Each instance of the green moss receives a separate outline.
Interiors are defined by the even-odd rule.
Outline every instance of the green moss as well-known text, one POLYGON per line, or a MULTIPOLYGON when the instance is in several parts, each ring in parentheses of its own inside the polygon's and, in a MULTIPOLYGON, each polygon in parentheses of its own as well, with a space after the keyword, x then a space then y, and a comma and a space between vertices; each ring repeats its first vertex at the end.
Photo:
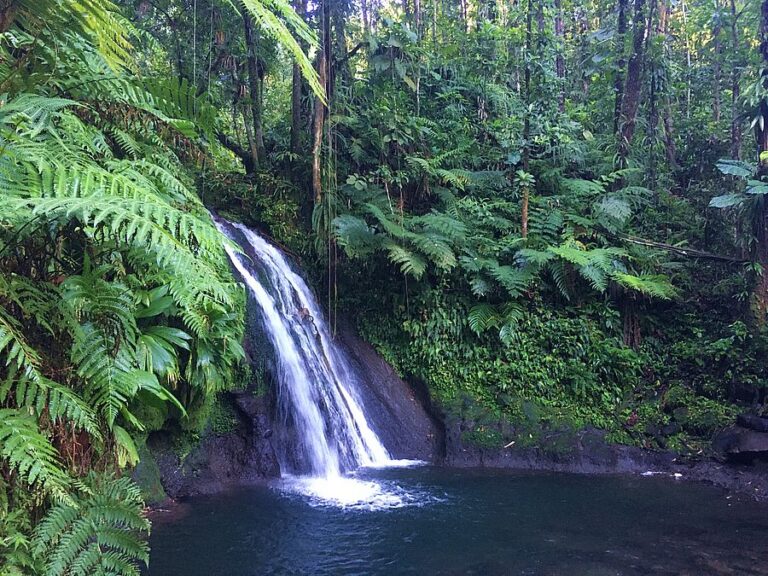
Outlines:
POLYGON ((462 441, 467 443, 486 448, 498 448, 504 446, 504 440, 500 432, 500 431, 488 428, 484 426, 478 426, 477 428, 462 432, 461 437, 462 441))
POLYGON ((133 479, 141 489, 143 497, 146 503, 151 505, 160 503, 168 499, 161 482, 160 472, 156 462, 153 456, 144 443, 141 443, 138 447, 140 461, 133 471, 132 475, 133 479))
POLYGON ((234 431, 238 427, 239 421, 236 410, 230 397, 226 395, 219 394, 212 403, 209 411, 206 431, 214 435, 224 435, 234 431))

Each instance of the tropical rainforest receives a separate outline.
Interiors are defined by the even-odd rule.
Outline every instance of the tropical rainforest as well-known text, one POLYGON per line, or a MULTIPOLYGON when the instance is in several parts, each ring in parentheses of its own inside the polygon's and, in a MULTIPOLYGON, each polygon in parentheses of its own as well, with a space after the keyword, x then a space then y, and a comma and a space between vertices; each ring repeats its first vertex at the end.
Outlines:
POLYGON ((0 0, 0 573, 7 575, 139 574, 149 555, 142 489, 130 478, 149 432, 171 427, 192 442, 221 419, 221 394, 260 377, 244 363, 245 289, 233 278, 211 210, 264 231, 301 262, 333 322, 349 321, 404 378, 425 388, 442 417, 462 422, 467 440, 484 445, 545 442, 546 431, 599 427, 613 443, 705 455, 711 436, 745 410, 760 416, 768 405, 768 3, 746 0, 233 0, 0 0))

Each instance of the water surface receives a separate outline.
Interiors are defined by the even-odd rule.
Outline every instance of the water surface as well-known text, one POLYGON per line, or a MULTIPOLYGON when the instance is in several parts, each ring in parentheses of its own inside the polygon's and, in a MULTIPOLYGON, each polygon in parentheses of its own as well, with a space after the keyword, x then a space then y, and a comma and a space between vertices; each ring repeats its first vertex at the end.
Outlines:
POLYGON ((435 575, 540 575, 544 576, 671 575, 768 575, 768 506, 740 500, 708 486, 653 477, 595 477, 560 474, 529 474, 414 468, 390 470, 371 470, 360 474, 363 480, 380 485, 382 493, 402 497, 391 506, 341 506, 287 491, 283 485, 254 487, 216 496, 193 499, 171 513, 154 518, 150 576, 435 575))

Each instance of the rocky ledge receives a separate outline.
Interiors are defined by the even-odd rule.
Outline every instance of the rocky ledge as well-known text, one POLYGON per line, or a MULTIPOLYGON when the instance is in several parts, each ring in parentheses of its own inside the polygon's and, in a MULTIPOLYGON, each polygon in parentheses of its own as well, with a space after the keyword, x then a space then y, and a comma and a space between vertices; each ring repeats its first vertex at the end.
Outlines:
POLYGON ((551 471, 586 474, 614 474, 665 475, 677 480, 705 482, 759 501, 768 501, 768 433, 755 431, 740 424, 726 430, 713 440, 713 456, 683 456, 672 451, 654 450, 611 444, 606 441, 604 430, 588 429, 573 433, 544 434, 536 446, 518 446, 513 441, 504 446, 482 446, 466 441, 462 422, 455 422, 447 426, 445 466, 454 467, 472 467, 551 471))

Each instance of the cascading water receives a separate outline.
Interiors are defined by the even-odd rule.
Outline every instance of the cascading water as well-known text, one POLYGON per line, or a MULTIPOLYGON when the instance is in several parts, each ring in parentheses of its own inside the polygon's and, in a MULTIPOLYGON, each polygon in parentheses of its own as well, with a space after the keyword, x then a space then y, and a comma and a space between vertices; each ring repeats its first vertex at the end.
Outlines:
POLYGON ((364 407, 357 393, 355 375, 344 355, 334 344, 320 308, 307 284, 291 267, 281 252, 247 227, 216 218, 216 224, 224 234, 243 248, 243 254, 238 254, 231 246, 225 245, 225 250, 259 307, 265 331, 277 355, 278 408, 285 430, 292 429, 290 450, 283 442, 280 464, 290 489, 307 494, 322 501, 351 505, 376 501, 377 505, 396 506, 407 502, 407 495, 385 490, 378 483, 361 481, 345 475, 361 467, 384 467, 408 464, 408 461, 393 461, 366 418, 364 407))

